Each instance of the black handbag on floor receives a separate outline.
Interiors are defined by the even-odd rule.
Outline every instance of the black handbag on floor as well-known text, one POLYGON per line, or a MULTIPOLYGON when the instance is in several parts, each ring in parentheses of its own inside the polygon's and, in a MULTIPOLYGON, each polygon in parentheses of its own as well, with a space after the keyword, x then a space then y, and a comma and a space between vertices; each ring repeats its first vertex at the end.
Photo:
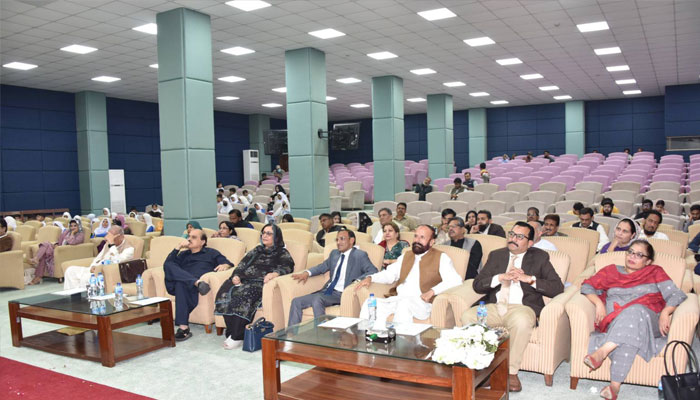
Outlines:
POLYGON ((266 320, 262 317, 252 323, 247 325, 245 330, 242 350, 252 352, 262 349, 261 340, 267 334, 273 332, 274 328, 274 324, 266 320))
POLYGON ((698 369, 698 365, 697 356, 689 345, 684 342, 675 340, 668 343, 664 351, 664 366, 667 374, 661 377, 664 399, 667 400, 695 400, 700 399, 700 373, 698 369), (679 345, 685 350, 688 356, 688 363, 690 367, 690 372, 686 373, 678 373, 675 358, 675 348, 679 345), (669 371, 666 360, 666 354, 669 349, 671 346, 671 359, 673 367, 673 376, 669 371))

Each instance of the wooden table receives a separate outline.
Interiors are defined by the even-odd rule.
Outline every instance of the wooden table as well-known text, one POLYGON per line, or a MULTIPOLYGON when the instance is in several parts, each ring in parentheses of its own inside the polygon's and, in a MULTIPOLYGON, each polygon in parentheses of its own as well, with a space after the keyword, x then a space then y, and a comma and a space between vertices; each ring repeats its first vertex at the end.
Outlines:
POLYGON ((423 398, 430 399, 508 399, 508 339, 501 343, 490 366, 481 370, 473 370, 461 365, 451 366, 418 359, 398 358, 393 356, 353 351, 347 349, 301 343, 266 337, 262 339, 262 351, 264 395, 265 400, 280 399, 356 399, 360 398, 385 399, 423 398), (317 366, 281 385, 280 379, 280 361, 290 361, 317 366), (490 377, 490 389, 476 387, 490 377))
POLYGON ((161 348, 175 346, 171 301, 164 301, 157 304, 106 315, 97 315, 46 308, 37 305, 21 307, 19 302, 9 302, 9 312, 13 346, 18 347, 22 346, 70 357, 101 362, 103 366, 112 367, 118 362, 161 348), (71 336, 62 334, 56 331, 51 331, 27 337, 22 336, 22 318, 81 328, 91 329, 83 333, 71 336), (162 338, 156 338, 114 331, 117 329, 152 320, 160 318, 162 338))

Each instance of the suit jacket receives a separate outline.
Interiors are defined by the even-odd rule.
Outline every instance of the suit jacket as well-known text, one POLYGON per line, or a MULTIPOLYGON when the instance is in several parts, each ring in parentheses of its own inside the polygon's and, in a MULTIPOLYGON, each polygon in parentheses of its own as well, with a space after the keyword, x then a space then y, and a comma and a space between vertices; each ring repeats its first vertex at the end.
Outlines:
MULTIPOLYGON (((483 251, 479 241, 474 239, 466 238, 462 239, 461 248, 470 251, 469 261, 465 277, 465 280, 474 278, 477 276, 478 272, 482 265, 482 259, 483 251)), ((448 245, 455 247, 459 247, 459 241, 457 242, 450 241, 448 245)))
MULTIPOLYGON (((345 288, 356 280, 361 280, 368 276, 378 272, 376 267, 372 264, 366 252, 357 248, 353 248, 348 256, 344 285, 345 288)), ((330 279, 324 285, 320 292, 325 291, 332 282, 335 275, 337 265, 342 253, 338 250, 334 248, 326 260, 320 264, 309 269, 311 276, 322 274, 330 271, 330 279)))
POLYGON ((498 236, 501 237, 505 238, 506 236, 505 232, 502 226, 498 224, 492 223, 489 226, 488 231, 488 235, 498 236))
MULTIPOLYGON (((532 308, 538 317, 544 305, 543 296, 553 297, 563 292, 564 286, 549 260, 549 256, 546 251, 530 247, 523 257, 521 266, 525 274, 537 277, 535 287, 526 283, 520 283, 523 293, 522 304, 532 308)), ((491 288, 491 282, 493 277, 506 271, 509 261, 510 254, 508 248, 501 248, 491 252, 485 265, 473 282, 473 289, 480 294, 486 294, 486 303, 497 303, 496 295, 502 285, 491 288)))

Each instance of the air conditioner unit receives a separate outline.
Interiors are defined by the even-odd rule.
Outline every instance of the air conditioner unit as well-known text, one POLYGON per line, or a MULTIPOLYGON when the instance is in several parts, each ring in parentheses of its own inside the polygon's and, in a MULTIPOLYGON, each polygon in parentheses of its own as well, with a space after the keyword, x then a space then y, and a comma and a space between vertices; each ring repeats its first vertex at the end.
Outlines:
POLYGON ((116 170, 111 168, 108 173, 109 174, 110 196, 110 210, 113 212, 126 214, 126 209, 125 185, 124 174, 124 170, 120 169, 116 170))
POLYGON ((243 173, 244 181, 259 181, 260 177, 259 162, 259 154, 258 150, 252 149, 243 150, 243 173))

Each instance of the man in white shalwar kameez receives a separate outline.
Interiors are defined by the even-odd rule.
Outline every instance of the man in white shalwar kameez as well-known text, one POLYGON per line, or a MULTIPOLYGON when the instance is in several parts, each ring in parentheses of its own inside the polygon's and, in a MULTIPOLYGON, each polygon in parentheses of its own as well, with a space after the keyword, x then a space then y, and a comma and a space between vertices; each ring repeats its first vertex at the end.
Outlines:
MULTIPOLYGON (((448 255, 433 248, 435 241, 435 232, 433 228, 427 225, 420 225, 416 230, 412 250, 401 255, 396 261, 383 270, 364 279, 356 286, 356 290, 374 283, 391 284, 398 282, 398 286, 390 291, 390 297, 383 299, 377 299, 377 319, 380 325, 393 313, 393 321, 399 323, 412 323, 414 318, 424 320, 430 317, 434 297, 448 289, 460 285, 463 281, 456 271, 452 261, 448 255)), ((367 319, 369 315, 368 302, 364 302, 360 314, 360 318, 367 319)))

